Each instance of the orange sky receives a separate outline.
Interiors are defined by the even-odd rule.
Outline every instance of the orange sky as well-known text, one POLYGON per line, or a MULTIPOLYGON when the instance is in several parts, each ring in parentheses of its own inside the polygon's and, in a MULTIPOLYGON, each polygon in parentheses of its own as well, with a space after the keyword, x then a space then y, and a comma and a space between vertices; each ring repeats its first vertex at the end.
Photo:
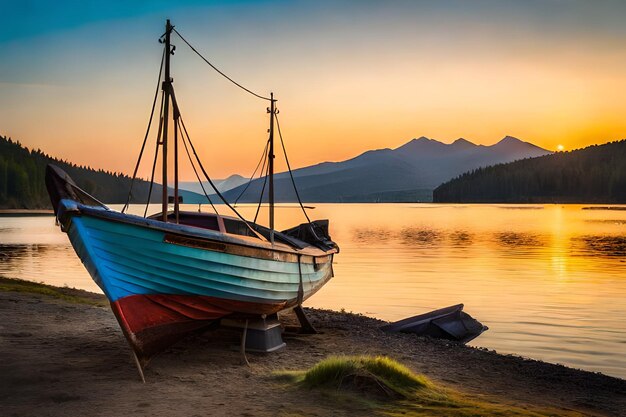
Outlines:
MULTIPOLYGON (((508 134, 552 150, 560 144, 571 149, 626 137, 626 34, 620 22, 626 11, 616 2, 605 2, 613 8, 593 8, 583 3, 531 2, 524 8, 515 2, 476 2, 472 8, 463 2, 443 2, 450 7, 427 5, 421 2, 399 2, 388 8, 381 3, 328 2, 287 4, 272 2, 223 3, 212 7, 188 6, 154 13, 146 12, 0 39, 0 134, 12 136, 26 145, 81 164, 131 173, 142 140, 158 71, 160 45, 155 41, 161 33, 165 16, 171 17, 181 33, 225 72, 255 91, 266 94, 273 90, 279 100, 280 119, 293 167, 346 159, 372 148, 396 147, 419 135, 449 142, 461 136, 478 144, 492 144, 508 134)), ((235 173, 249 175, 256 165, 267 135, 266 104, 238 90, 210 70, 176 38, 177 50, 171 61, 174 84, 186 124, 211 177, 220 178, 235 173)), ((151 142, 140 174, 147 175, 154 146, 151 142)), ((183 181, 194 177, 185 162, 181 167, 183 181)))

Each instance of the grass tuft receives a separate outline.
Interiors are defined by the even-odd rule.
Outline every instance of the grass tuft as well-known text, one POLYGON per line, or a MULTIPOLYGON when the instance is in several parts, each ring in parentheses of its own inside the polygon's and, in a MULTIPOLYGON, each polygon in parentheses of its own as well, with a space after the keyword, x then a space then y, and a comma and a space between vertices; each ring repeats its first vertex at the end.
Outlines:
POLYGON ((366 356, 334 356, 321 361, 306 372, 302 381, 304 385, 311 388, 318 387, 328 387, 337 388, 348 387, 370 391, 379 391, 392 396, 408 397, 414 390, 432 385, 425 376, 416 375, 403 365, 387 357, 381 356, 372 357, 366 356))
POLYGON ((424 376, 415 374, 405 366, 390 358, 383 356, 331 356, 321 361, 306 371, 286 371, 274 374, 279 381, 329 393, 338 406, 352 403, 366 406, 379 413, 389 416, 459 416, 463 417, 496 416, 534 417, 547 416, 577 416, 581 414, 554 410, 529 410, 498 403, 475 399, 450 389, 439 386, 424 376))

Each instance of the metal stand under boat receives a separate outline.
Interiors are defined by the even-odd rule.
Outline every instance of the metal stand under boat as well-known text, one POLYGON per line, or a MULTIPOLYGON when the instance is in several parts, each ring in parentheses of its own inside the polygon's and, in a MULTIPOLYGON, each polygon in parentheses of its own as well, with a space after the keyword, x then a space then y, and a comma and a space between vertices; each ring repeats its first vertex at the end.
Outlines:
POLYGON ((260 317, 258 318, 241 320, 239 319, 221 319, 221 327, 241 329, 246 338, 242 337, 242 351, 246 352, 270 353, 284 348, 286 344, 282 339, 282 327, 276 316, 272 315, 265 318, 260 317))

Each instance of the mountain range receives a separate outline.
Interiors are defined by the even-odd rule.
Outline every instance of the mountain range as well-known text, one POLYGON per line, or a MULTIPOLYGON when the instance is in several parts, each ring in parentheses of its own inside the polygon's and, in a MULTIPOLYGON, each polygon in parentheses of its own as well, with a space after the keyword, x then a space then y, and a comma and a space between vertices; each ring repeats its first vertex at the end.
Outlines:
MULTIPOLYGON (((432 190, 442 183, 469 171, 485 166, 549 154, 549 151, 508 136, 492 146, 477 145, 460 138, 450 145, 423 137, 410 141, 395 149, 383 149, 368 151, 349 160, 338 162, 326 162, 298 169, 293 172, 302 200, 308 202, 403 202, 432 201, 432 190)), ((51 157, 39 150, 30 150, 8 138, 0 136, 0 208, 43 208, 49 205, 43 179, 46 164, 51 163, 58 165, 72 176, 79 186, 106 203, 124 203, 132 179, 126 175, 83 167, 51 157)), ((223 180, 214 181, 227 200, 232 202, 245 190, 239 202, 258 202, 264 179, 254 179, 246 190, 249 179, 235 175, 223 180)), ((292 202, 297 200, 288 171, 275 175, 275 194, 277 202, 292 202)), ((180 187, 191 191, 180 191, 185 203, 195 204, 207 202, 198 183, 182 183, 180 187)), ((150 182, 137 178, 133 191, 133 203, 146 202, 150 182)), ((151 199, 152 203, 159 201, 161 186, 155 183, 151 199)), ((210 186, 205 186, 207 193, 212 190, 210 186)), ((211 201, 220 201, 214 195, 211 201)))
MULTIPOLYGON (((225 179, 212 180, 219 192, 224 192, 237 187, 248 182, 250 179, 237 174, 234 174, 225 179)), ((213 193, 213 190, 211 186, 207 181, 203 181, 201 186, 197 180, 192 182, 180 182, 179 187, 180 189, 189 191, 203 195, 205 190, 208 193, 213 193)))
MULTIPOLYGON (((462 138, 448 144, 424 137, 414 139, 395 149, 389 148, 367 151, 351 159, 339 162, 326 162, 294 170, 293 174, 302 200, 308 202, 383 202, 432 201, 432 192, 437 186, 463 173, 481 167, 551 154, 548 150, 510 136, 507 136, 495 144, 488 146, 475 144, 462 138)), ((229 201, 234 201, 243 192, 239 202, 258 202, 264 179, 254 179, 244 193, 245 183, 222 193, 229 201)), ((277 202, 294 202, 296 198, 288 171, 275 175, 275 198, 277 202)))

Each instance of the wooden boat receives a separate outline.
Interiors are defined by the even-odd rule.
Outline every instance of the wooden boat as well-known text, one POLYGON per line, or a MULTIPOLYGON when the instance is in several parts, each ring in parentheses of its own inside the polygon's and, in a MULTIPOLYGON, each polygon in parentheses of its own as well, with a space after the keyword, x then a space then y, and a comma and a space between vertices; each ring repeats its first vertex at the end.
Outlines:
MULTIPOLYGON (((274 231, 273 164, 273 129, 275 114, 275 100, 271 95, 268 163, 269 183, 270 228, 244 219, 235 211, 238 217, 206 213, 181 211, 179 206, 177 162, 175 163, 174 210, 169 210, 167 187, 163 187, 162 212, 145 217, 114 211, 78 187, 70 177, 58 167, 47 166, 46 184, 57 219, 89 273, 108 298, 112 309, 135 355, 140 372, 152 356, 193 331, 211 326, 224 317, 233 318, 266 316, 299 305, 317 291, 333 276, 332 261, 339 248, 328 236, 328 221, 307 222, 283 232, 274 231)), ((169 72, 170 38, 173 28, 168 19, 164 39, 165 76, 162 85, 161 121, 157 143, 163 150, 163 184, 167 184, 168 106, 171 100, 174 116, 174 145, 176 162, 180 117, 169 72)))
POLYGON ((420 335, 457 341, 463 343, 467 343, 477 337, 489 328, 483 325, 468 314, 463 311, 464 304, 459 304, 411 317, 386 325, 382 326, 382 329, 387 332, 393 332, 414 333, 420 335))

